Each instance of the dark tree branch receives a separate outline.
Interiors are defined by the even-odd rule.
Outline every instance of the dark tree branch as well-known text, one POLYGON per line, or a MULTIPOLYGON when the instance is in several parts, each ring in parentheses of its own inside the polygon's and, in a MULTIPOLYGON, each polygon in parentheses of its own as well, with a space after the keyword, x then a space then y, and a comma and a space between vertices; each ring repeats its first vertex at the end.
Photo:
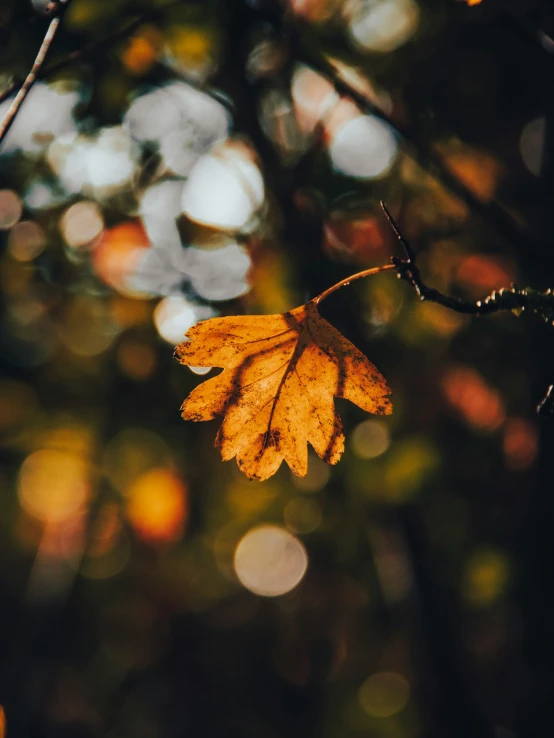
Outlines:
POLYGON ((505 310, 523 309, 529 306, 529 297, 526 290, 521 290, 514 287, 501 289, 492 293, 481 301, 472 302, 446 295, 435 289, 424 284, 416 261, 415 252, 401 233, 397 224, 382 200, 381 205, 390 225, 406 253, 406 260, 394 256, 392 260, 397 269, 399 277, 406 280, 413 286, 421 300, 432 301, 460 313, 482 316, 505 310))
MULTIPOLYGON (((398 277, 406 280, 411 284, 422 301, 431 301, 460 313, 478 316, 484 316, 503 311, 509 311, 517 315, 526 310, 540 316, 544 321, 554 325, 554 294, 551 289, 541 292, 528 288, 518 288, 514 285, 508 288, 502 288, 483 299, 474 302, 446 295, 435 289, 427 286, 423 281, 416 260, 416 254, 401 232, 397 224, 382 200, 380 204, 389 223, 405 252, 406 258, 393 257, 392 262, 396 268, 398 277)), ((554 385, 550 385, 545 396, 537 407, 537 413, 546 416, 554 416, 554 385)))
POLYGON ((5 138, 20 108, 38 77, 39 73, 60 25, 63 15, 71 0, 59 0, 54 4, 52 2, 54 16, 50 23, 34 63, 30 71, 0 124, 0 145, 5 138))

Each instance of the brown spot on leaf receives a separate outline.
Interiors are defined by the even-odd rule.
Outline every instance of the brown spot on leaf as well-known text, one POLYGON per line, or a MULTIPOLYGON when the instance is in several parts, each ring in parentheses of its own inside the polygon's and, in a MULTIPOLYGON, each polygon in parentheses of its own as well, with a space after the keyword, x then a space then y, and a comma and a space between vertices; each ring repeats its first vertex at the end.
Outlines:
POLYGON ((223 367, 224 371, 199 385, 183 403, 182 414, 185 419, 197 421, 208 420, 219 415, 225 416, 215 442, 225 460, 236 456, 239 468, 251 479, 265 480, 275 473, 284 459, 295 474, 302 476, 307 473, 307 443, 311 444, 320 457, 330 464, 338 463, 344 449, 342 426, 334 405, 334 396, 350 400, 368 412, 385 414, 392 410, 388 399, 390 391, 384 378, 370 361, 338 331, 319 315, 313 302, 281 315, 216 318, 196 324, 187 334, 188 340, 176 347, 175 355, 182 364, 223 367))

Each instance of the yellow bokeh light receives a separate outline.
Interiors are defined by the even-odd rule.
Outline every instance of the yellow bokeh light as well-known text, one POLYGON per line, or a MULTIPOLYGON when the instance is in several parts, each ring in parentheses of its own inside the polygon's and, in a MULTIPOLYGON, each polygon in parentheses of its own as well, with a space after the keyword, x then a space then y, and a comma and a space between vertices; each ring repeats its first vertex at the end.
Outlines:
POLYGON ((150 543, 162 543, 177 540, 182 534, 187 512, 187 504, 186 489, 183 483, 177 476, 167 469, 155 468, 141 475, 131 486, 127 492, 127 516, 138 537, 150 543))
POLYGON ((492 604, 503 595, 509 582, 510 568, 506 555, 501 551, 490 548, 477 551, 471 558, 466 567, 463 589, 465 598, 469 603, 475 606, 488 606, 492 604))
POLYGON ((397 714, 407 705, 410 695, 410 686, 408 682, 402 675, 392 672, 380 672, 372 675, 360 686, 358 693, 358 699, 361 707, 369 716, 380 718, 387 718, 397 714))
POLYGON ((273 597, 286 594, 299 584, 306 572, 308 563, 308 556, 302 543, 293 535, 283 528, 273 525, 264 525, 252 529, 243 536, 235 551, 234 560, 235 573, 243 586, 259 596, 273 597))
POLYGON ((438 304, 428 302, 416 303, 417 318, 423 331, 434 334, 442 338, 447 338, 453 335, 463 327, 467 322, 466 316, 458 314, 438 304))
POLYGON ((59 419, 51 421, 52 425, 40 434, 40 447, 45 449, 61 451, 82 458, 90 458, 94 450, 95 440, 93 430, 88 426, 69 416, 61 416, 59 419))
POLYGON ((70 351, 79 356, 89 357, 99 355, 108 349, 115 339, 120 329, 111 317, 108 304, 95 297, 85 296, 79 296, 67 302, 59 327, 60 335, 64 343, 70 351))
POLYGON ((19 500, 23 509, 32 516, 44 522, 58 522, 71 517, 83 506, 89 496, 89 484, 86 464, 79 456, 63 451, 51 449, 42 449, 28 456, 23 463, 19 475, 19 500))
POLYGON ((437 450, 430 440, 424 437, 414 436, 397 441, 387 458, 387 465, 385 471, 385 479, 387 491, 387 499, 391 502, 403 502, 414 495, 435 471, 439 463, 437 450))
POLYGON ((354 451, 360 458, 367 459, 371 459, 379 456, 386 452, 390 444, 390 437, 388 428, 382 421, 376 420, 366 420, 356 426, 351 437, 351 443, 354 451))
POLYGON ((189 61, 199 63, 210 53, 213 45, 213 40, 207 30, 190 26, 182 26, 173 28, 168 43, 168 47, 172 53, 182 61, 189 61))

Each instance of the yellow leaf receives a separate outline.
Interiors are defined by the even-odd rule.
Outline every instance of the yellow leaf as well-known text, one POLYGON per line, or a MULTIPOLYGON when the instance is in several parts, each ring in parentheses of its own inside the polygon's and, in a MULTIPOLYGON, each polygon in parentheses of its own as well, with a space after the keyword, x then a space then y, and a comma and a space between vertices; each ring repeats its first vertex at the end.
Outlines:
POLYGON ((311 444, 318 455, 328 463, 337 464, 345 448, 341 422, 334 405, 334 397, 346 398, 368 412, 379 414, 391 414, 390 390, 383 376, 361 352, 319 314, 316 300, 281 315, 259 315, 216 318, 198 323, 185 334, 189 340, 176 346, 175 355, 181 363, 191 366, 223 367, 224 371, 195 388, 181 407, 183 419, 204 422, 221 415, 225 417, 215 440, 224 461, 237 456, 238 467, 251 479, 265 480, 276 472, 284 459, 295 474, 303 477, 307 472, 307 441, 311 444))

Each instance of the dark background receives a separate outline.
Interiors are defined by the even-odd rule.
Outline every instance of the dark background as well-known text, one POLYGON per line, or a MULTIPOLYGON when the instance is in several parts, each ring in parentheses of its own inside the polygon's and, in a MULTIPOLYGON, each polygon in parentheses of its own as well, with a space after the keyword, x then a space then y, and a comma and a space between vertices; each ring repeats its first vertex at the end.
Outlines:
MULTIPOLYGON (((313 456, 305 482, 284 467, 267 483, 248 482, 212 448, 217 425, 184 423, 177 412, 185 395, 202 380, 172 360, 173 343, 159 305, 175 306, 195 321, 213 314, 278 313, 301 304, 342 277, 401 254, 378 206, 385 199, 417 253, 424 280, 446 293, 474 300, 511 283, 543 289, 554 285, 554 11, 550 2, 389 1, 391 18, 379 21, 391 48, 377 50, 354 43, 355 19, 380 7, 360 0, 145 2, 72 0, 44 67, 78 54, 32 91, 0 150, 0 282, 2 290, 0 409, 0 695, 10 736, 157 736, 448 738, 551 736, 552 730, 554 639, 552 458, 553 422, 535 412, 554 376, 553 327, 525 314, 472 318, 417 300, 412 288, 389 273, 356 283, 327 300, 321 313, 376 362, 393 389, 394 416, 370 419, 355 406, 338 403, 348 439, 344 458, 329 471, 313 456), (185 187, 194 160, 207 155, 215 143, 260 169, 266 187, 248 222, 227 228, 168 210, 166 195, 155 204, 158 243, 144 217, 144 194, 158 184, 185 187), (331 57, 357 73, 356 88, 387 112, 396 148, 388 169, 359 177, 332 157, 340 121, 339 96, 325 110, 313 77, 301 96, 294 88, 299 61, 329 78, 331 57), (262 524, 278 525, 304 544, 309 566, 300 584, 279 597, 262 597, 242 586, 233 569, 233 551, 246 532, 262 524), (210 133, 213 118, 188 97, 174 123, 161 96, 149 104, 177 141, 135 136, 127 112, 135 100, 171 84, 194 87, 217 100, 230 119, 226 143, 210 133), (72 167, 82 166, 87 146, 100 146, 71 186, 64 151, 77 150, 72 167), (127 177, 101 179, 120 150, 132 165, 127 177), (137 250, 156 252, 141 275, 141 289, 132 286, 137 250), (79 201, 84 204, 71 237, 64 214, 79 201), (401 20, 410 11, 416 19, 405 38, 395 42, 401 20), (117 145, 100 158, 104 130, 116 131, 117 145), (187 260, 193 248, 206 255, 195 273, 187 260), (74 93, 76 104, 64 117, 59 99, 74 93), (223 244, 235 244, 220 260, 209 255, 223 244), (239 276, 230 277, 238 258, 248 263, 239 276), (315 112, 307 129, 301 123, 310 104, 315 112), (166 244, 178 232, 177 257, 166 244), (137 18, 132 31, 110 38, 137 18)), ((48 24, 39 4, 2 0, 0 7, 0 90, 28 74, 48 24)), ((365 156, 362 142, 346 162, 365 156)), ((235 189, 252 187, 235 176, 235 189)))

